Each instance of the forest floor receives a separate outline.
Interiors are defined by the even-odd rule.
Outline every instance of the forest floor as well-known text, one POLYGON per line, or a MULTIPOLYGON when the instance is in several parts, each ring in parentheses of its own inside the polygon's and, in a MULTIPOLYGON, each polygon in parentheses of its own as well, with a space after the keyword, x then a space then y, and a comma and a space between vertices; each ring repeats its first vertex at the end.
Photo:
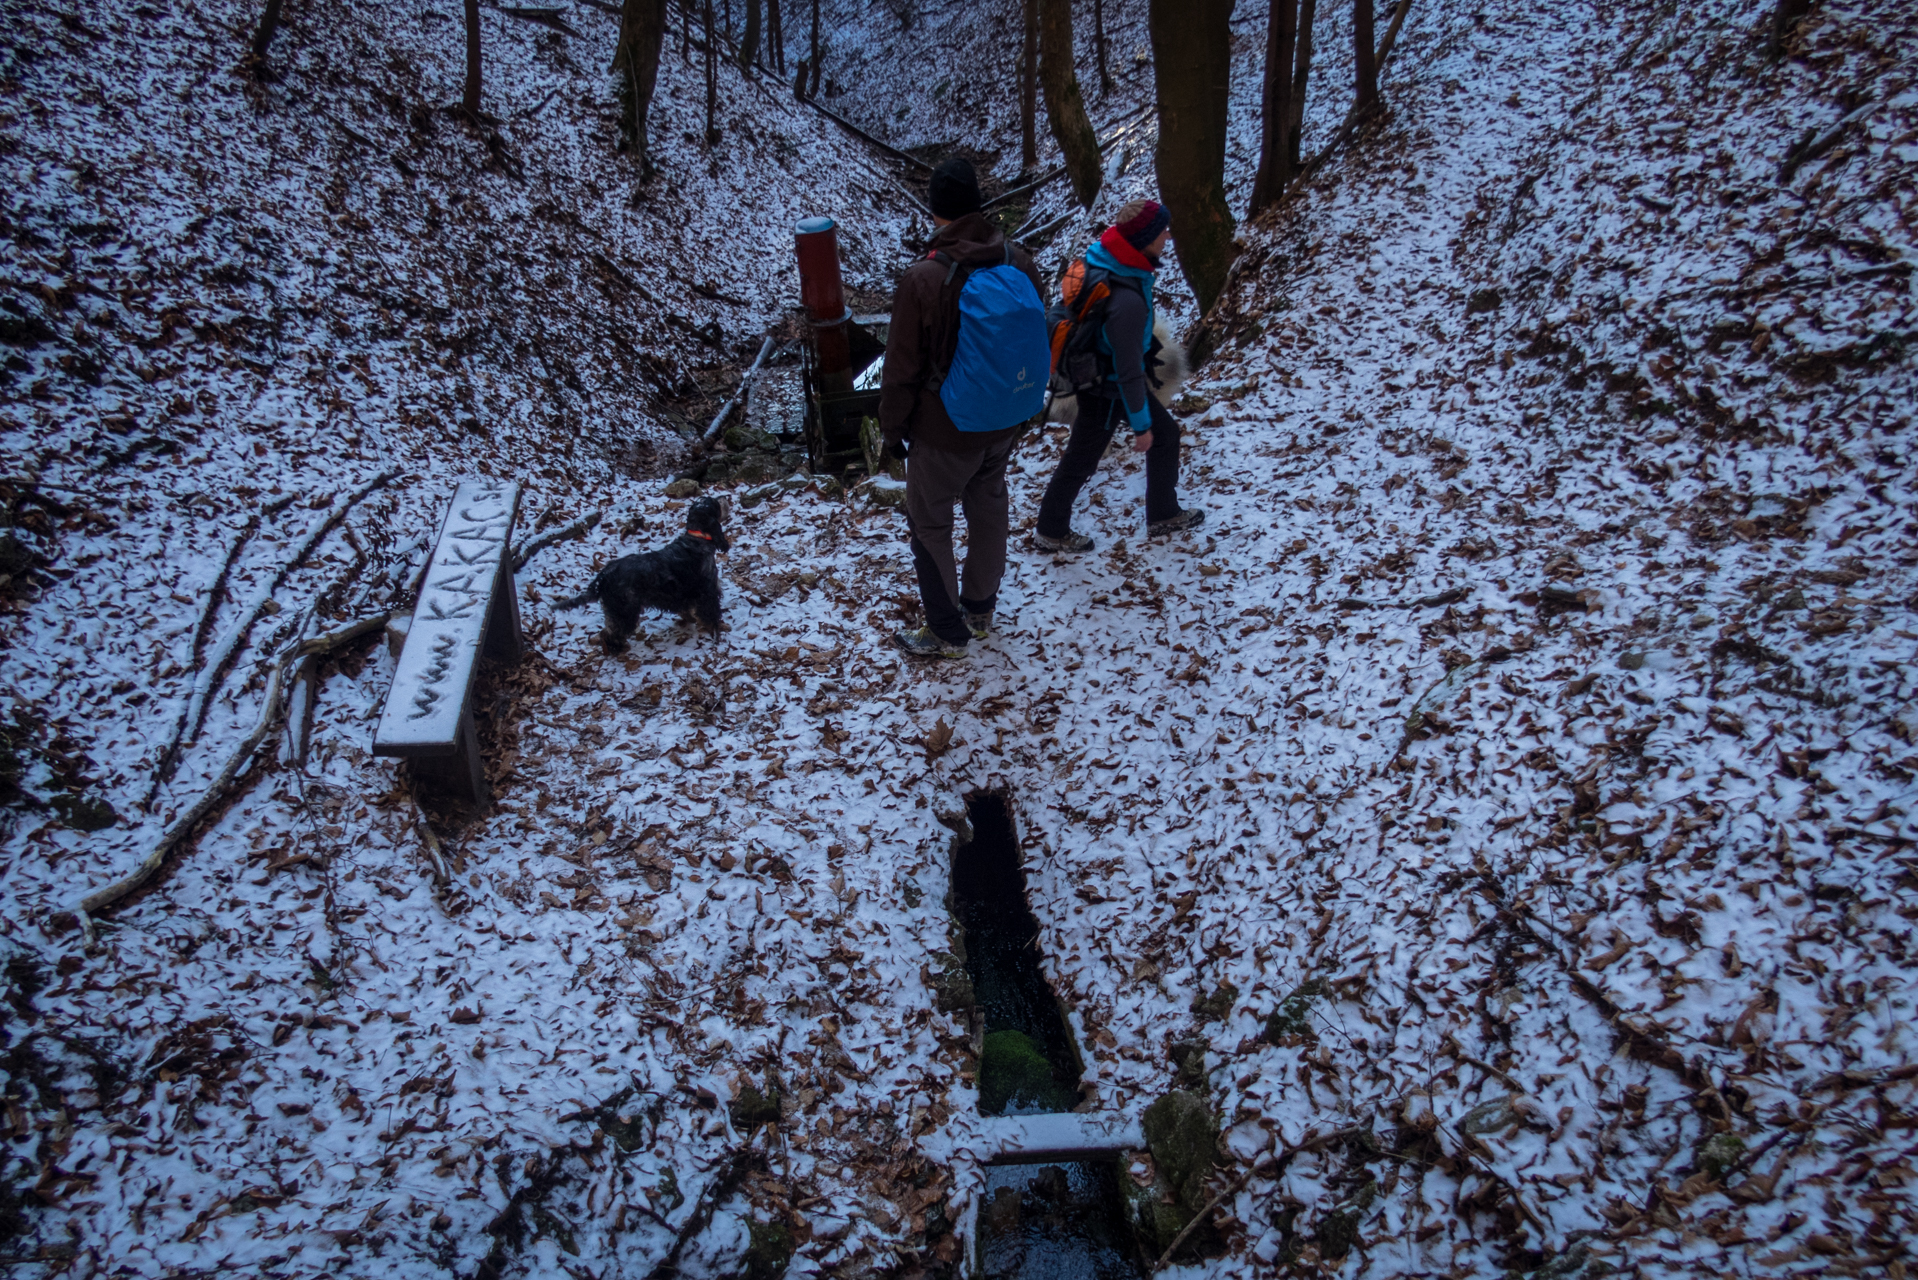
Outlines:
MULTIPOLYGON (((716 644, 654 619, 623 657, 600 653, 594 616, 551 610, 612 556, 664 541, 684 517, 660 483, 685 454, 669 408, 697 422, 793 298, 785 227, 807 212, 838 216, 853 284, 883 293, 916 228, 898 177, 820 115, 729 73, 723 153, 701 150, 700 69, 669 48, 655 127, 663 176, 641 187, 612 151, 609 18, 578 7, 571 36, 488 9, 494 126, 451 121, 458 57, 454 10, 393 21, 347 0, 292 6, 275 84, 252 86, 234 67, 252 6, 0 3, 0 305, 11 548, 4 637, 6 1144, 0 1218, 21 1275, 649 1275, 685 1234, 685 1273, 906 1274, 949 1266, 981 1185, 968 1026, 938 1006, 950 967, 949 858, 969 794, 1001 791, 1015 814, 1044 951, 1100 1109, 1133 1116, 1176 1084, 1197 1088, 1223 1123, 1216 1274, 1900 1275, 1918 1222, 1912 925, 1918 918, 1912 426, 1918 27, 1857 2, 1820 5, 1788 61, 1764 57, 1763 6, 1417 5, 1385 88, 1390 112, 1275 215, 1253 226, 1221 309, 1222 348, 1176 405, 1189 428, 1183 498, 1210 513, 1196 536, 1148 541, 1137 461, 1114 454, 1081 501, 1094 555, 1054 559, 1022 542, 1064 432, 1039 433, 1013 465, 1016 547, 994 636, 960 666, 915 667, 885 644, 918 610, 898 513, 814 483, 732 511, 725 636, 716 644), (495 803, 479 815, 421 806, 368 739, 394 663, 377 637, 325 666, 307 760, 273 749, 154 889, 80 930, 73 902, 131 867, 255 723, 268 656, 297 635, 401 604, 456 477, 522 480, 531 532, 606 509, 596 532, 539 553, 518 577, 533 657, 493 676, 481 711, 495 803), (177 718, 249 600, 273 600, 169 783, 144 804, 177 718), (345 495, 397 468, 282 584, 286 552, 345 495)), ((1250 27, 1234 67, 1236 133, 1257 103, 1250 27)), ((1152 183, 1143 141, 1091 215, 1152 183)), ((1311 138, 1344 109, 1322 91, 1311 138)), ((1234 206, 1251 175, 1234 144, 1234 206)))

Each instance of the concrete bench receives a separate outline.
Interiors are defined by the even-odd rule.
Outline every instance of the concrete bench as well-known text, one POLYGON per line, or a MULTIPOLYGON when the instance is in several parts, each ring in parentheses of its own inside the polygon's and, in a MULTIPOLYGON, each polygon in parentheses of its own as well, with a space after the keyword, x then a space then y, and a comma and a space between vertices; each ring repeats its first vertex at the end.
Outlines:
POLYGON ((409 760, 416 779, 441 786, 483 805, 488 793, 470 704, 480 657, 515 663, 522 654, 522 635, 511 563, 510 540, 520 497, 519 485, 467 479, 459 484, 427 567, 391 687, 374 736, 373 754, 409 760))

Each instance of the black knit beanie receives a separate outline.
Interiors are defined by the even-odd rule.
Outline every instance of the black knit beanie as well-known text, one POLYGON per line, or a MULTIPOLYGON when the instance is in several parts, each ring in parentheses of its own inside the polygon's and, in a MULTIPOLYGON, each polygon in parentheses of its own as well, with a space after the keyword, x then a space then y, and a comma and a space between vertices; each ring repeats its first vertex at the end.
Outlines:
POLYGON ((982 200, 974 168, 967 159, 955 157, 942 162, 933 172, 929 183, 928 202, 932 213, 939 219, 953 220, 981 210, 982 200))

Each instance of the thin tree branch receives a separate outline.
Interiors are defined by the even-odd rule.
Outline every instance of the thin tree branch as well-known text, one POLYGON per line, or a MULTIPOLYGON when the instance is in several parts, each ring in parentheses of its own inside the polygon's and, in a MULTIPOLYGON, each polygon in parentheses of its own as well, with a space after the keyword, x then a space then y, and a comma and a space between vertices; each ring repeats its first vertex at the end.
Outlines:
POLYGON ((108 908, 144 886, 158 875, 167 855, 212 809, 238 774, 241 767, 267 736, 279 717, 282 690, 287 664, 275 663, 269 679, 259 719, 253 730, 226 762, 218 775, 191 808, 164 831, 154 847, 131 874, 84 897, 76 907, 85 924, 87 917, 108 908))
POLYGON ((260 716, 253 730, 230 757, 214 780, 190 809, 166 828, 152 850, 129 875, 82 898, 75 909, 84 925, 91 927, 87 917, 107 909, 152 881, 161 869, 168 853, 183 841, 220 800, 245 763, 270 733, 284 709, 282 695, 289 670, 304 659, 332 651, 384 626, 392 614, 380 613, 354 622, 323 635, 312 637, 288 648, 274 662, 262 704, 260 716))
MULTIPOLYGON (((334 505, 325 517, 301 541, 256 595, 239 621, 214 650, 196 683, 188 709, 183 737, 186 742, 195 741, 202 725, 208 701, 231 663, 246 635, 277 589, 354 506, 398 475, 396 468, 384 472, 334 505)), ((173 766, 162 767, 160 779, 162 785, 171 778, 173 766)), ((172 763, 177 766, 176 752, 172 763)))
POLYGON ((850 133, 892 157, 920 171, 930 174, 934 166, 882 141, 825 106, 810 96, 803 101, 850 133))
POLYGON ((726 402, 702 436, 702 441, 709 442, 715 438, 734 408, 747 393, 752 380, 759 371, 774 346, 774 337, 769 333, 765 338, 754 362, 742 378, 732 398, 726 402))
POLYGON ((522 545, 513 555, 512 571, 517 574, 539 552, 556 543, 580 537, 595 527, 605 515, 605 511, 600 509, 565 526, 539 536, 522 545))
POLYGON ((1213 1212, 1245 1186, 1255 1174, 1265 1170, 1275 1179, 1281 1176, 1293 1158, 1302 1153, 1338 1143, 1368 1131, 1368 1126, 1352 1125, 1307 1140, 1287 1149, 1272 1165, 1253 1164, 1229 1186, 1217 1194, 1178 1234, 1153 1266, 1153 1272, 1163 1270, 1181 1245, 1208 1220, 1213 1212))
MULTIPOLYGON (((192 634, 187 669, 194 672, 200 669, 206 642, 238 556, 260 525, 257 511, 234 534, 227 548, 220 570, 205 592, 201 614, 192 634)), ((149 811, 160 788, 174 771, 186 723, 194 704, 191 693, 180 709, 148 790, 140 803, 141 810, 149 811)))

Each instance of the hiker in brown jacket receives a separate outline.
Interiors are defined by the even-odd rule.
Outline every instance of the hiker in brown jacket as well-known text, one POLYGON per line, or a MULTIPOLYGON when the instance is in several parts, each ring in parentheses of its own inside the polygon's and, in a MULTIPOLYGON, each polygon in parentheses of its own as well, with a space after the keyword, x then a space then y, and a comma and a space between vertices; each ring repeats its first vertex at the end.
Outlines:
MULTIPOLYGON (((1006 559, 1010 512, 1004 469, 1024 423, 995 430, 959 430, 941 399, 938 382, 952 362, 958 338, 958 291, 954 267, 989 268, 1010 264, 1031 279, 1036 299, 1044 296, 1040 278, 1027 252, 1011 245, 981 211, 982 201, 973 167, 962 158, 941 163, 930 180, 929 203, 937 229, 924 256, 901 276, 894 299, 882 378, 879 423, 888 454, 907 459, 905 510, 926 625, 894 636, 895 643, 909 655, 931 657, 964 657, 968 640, 988 638, 1006 559), (961 581, 953 541, 955 502, 963 505, 967 523, 968 550, 961 581)), ((1046 369, 1036 372, 1042 386, 1046 369)))

